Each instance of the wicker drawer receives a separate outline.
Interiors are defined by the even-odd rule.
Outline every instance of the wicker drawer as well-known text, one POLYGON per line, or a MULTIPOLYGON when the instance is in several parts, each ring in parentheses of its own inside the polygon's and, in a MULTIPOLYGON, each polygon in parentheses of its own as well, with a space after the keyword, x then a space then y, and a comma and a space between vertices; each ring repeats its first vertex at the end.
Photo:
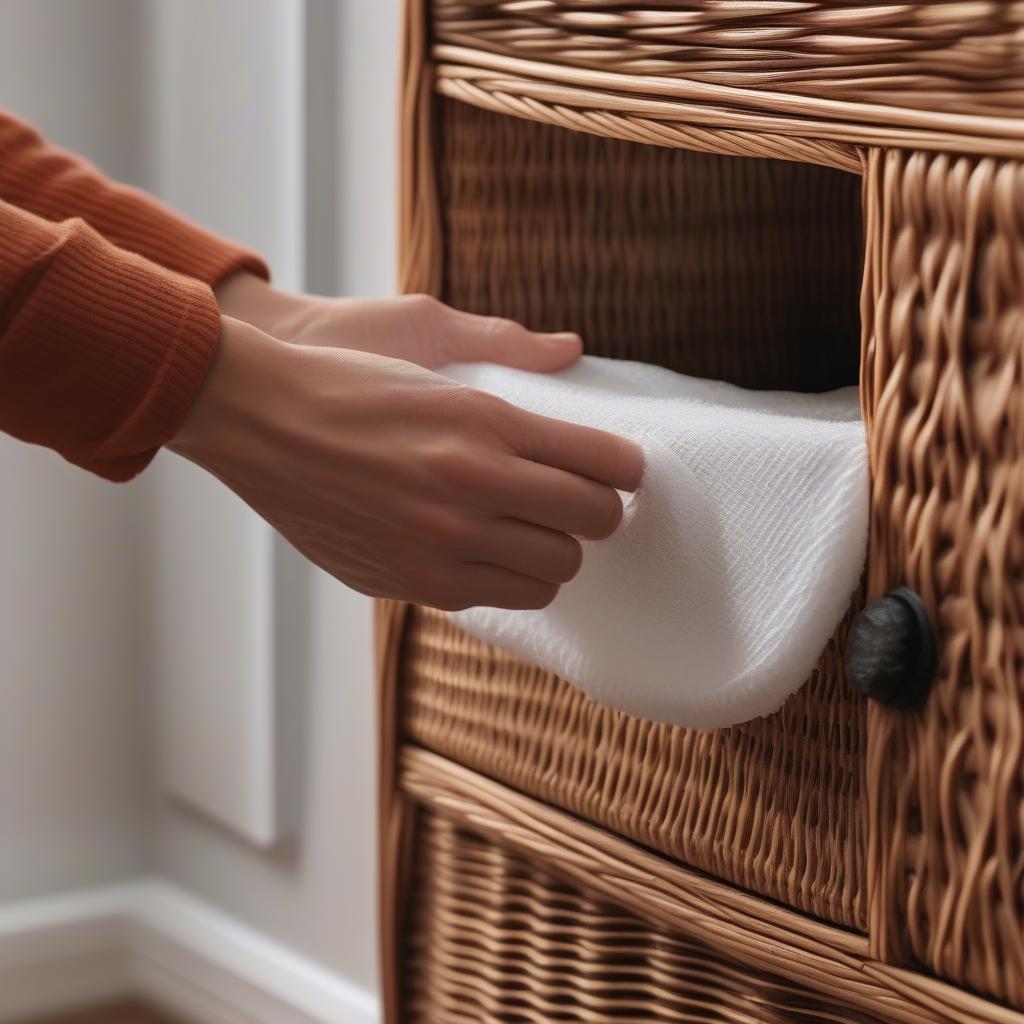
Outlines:
POLYGON ((684 870, 423 751, 404 750, 399 783, 415 804, 409 826, 417 854, 410 866, 404 929, 399 940, 405 967, 401 980, 403 1024, 543 1024, 559 1021, 601 1024, 615 1020, 644 1024, 820 1024, 1021 1024, 1024 1017, 949 986, 872 960, 866 939, 804 918, 684 870))
POLYGON ((473 640, 436 611, 410 609, 400 661, 405 737, 490 776, 723 879, 840 924, 866 930, 862 785, 865 718, 863 704, 845 691, 837 671, 835 646, 828 652, 816 677, 776 715, 728 730, 700 732, 646 722, 600 706, 557 677, 473 640))
POLYGON ((585 888, 569 884, 544 865, 484 839, 435 814, 424 811, 417 824, 418 850, 407 952, 406 1024, 479 1024, 483 1022, 632 1021, 638 1024, 716 1024, 726 1018, 734 1024, 810 1024, 828 1019, 836 1024, 876 1024, 883 1019, 869 1006, 855 1007, 781 976, 726 957, 699 940, 667 933, 585 888))

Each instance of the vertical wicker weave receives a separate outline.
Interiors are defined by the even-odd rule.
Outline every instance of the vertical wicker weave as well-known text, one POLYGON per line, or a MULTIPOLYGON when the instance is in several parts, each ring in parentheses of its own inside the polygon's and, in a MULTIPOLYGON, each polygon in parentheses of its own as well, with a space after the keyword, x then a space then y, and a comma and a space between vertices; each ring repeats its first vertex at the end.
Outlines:
POLYGON ((866 597, 906 583, 922 596, 940 636, 939 678, 923 710, 892 713, 853 695, 842 677, 843 624, 809 682, 775 716, 707 734, 647 723, 593 704, 563 680, 465 636, 438 612, 386 602, 380 606, 383 986, 388 1023, 581 1021, 1024 1022, 1024 656, 1024 3, 988 2, 873 4, 857 1, 408 0, 403 104, 402 283, 462 307, 515 317, 537 328, 577 328, 595 354, 640 359, 750 387, 822 390, 860 379, 873 482, 866 597))
POLYGON ((942 656, 935 691, 921 713, 910 717, 871 708, 868 765, 870 933, 875 954, 884 959, 920 961, 943 975, 1024 1007, 1024 584, 1024 402, 1020 390, 1024 367, 1024 166, 1015 162, 874 151, 868 166, 866 196, 869 238, 864 310, 863 403, 871 441, 873 497, 869 579, 874 593, 906 580, 923 596, 943 634, 942 656))

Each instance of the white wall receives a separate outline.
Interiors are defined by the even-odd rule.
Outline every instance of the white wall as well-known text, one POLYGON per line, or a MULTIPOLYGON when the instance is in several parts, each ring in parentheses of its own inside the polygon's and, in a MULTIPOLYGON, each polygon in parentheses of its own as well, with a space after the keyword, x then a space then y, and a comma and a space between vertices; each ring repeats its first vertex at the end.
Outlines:
MULTIPOLYGON (((298 828, 294 841, 268 853, 253 848, 219 826, 172 803, 159 802, 156 823, 158 865, 162 873, 230 913, 367 988, 376 985, 373 694, 370 604, 277 545, 275 561, 279 685, 297 734, 290 747, 302 756, 296 791, 298 828)), ((320 94, 323 75, 336 75, 341 89, 338 109, 314 111, 302 134, 306 162, 302 182, 306 223, 302 262, 311 287, 361 294, 393 292, 394 116, 398 22, 396 0, 347 0, 339 3, 247 2, 245 20, 237 23, 237 0, 156 0, 163 29, 155 36, 165 89, 176 89, 173 69, 185 67, 202 87, 158 101, 207 107, 199 122, 164 108, 163 126, 188 145, 162 143, 159 167, 177 183, 173 198, 235 236, 245 237, 246 221, 234 219, 238 208, 201 208, 205 194, 219 195, 238 168, 229 159, 196 160, 221 144, 216 110, 247 102, 259 105, 277 77, 291 73, 273 58, 298 6, 302 7, 312 65, 305 69, 306 87, 320 94), (187 30, 202 14, 204 40, 187 30), (336 251, 323 250, 332 233, 336 236, 336 251), (335 221, 335 231, 325 231, 324 219, 335 221), (337 116, 338 124, 323 123, 322 116, 337 116), (264 73, 253 75, 253 60, 264 73)), ((291 199, 280 186, 267 218, 283 234, 265 239, 264 251, 290 275, 294 249, 277 210, 290 208, 291 199)), ((240 129, 245 157, 262 165, 275 160, 275 138, 263 142, 240 129)), ((259 194, 274 195, 264 182, 259 194)))
MULTIPOLYGON (((77 470, 47 451, 18 444, 0 435, 0 810, 0 902, 134 876, 145 869, 148 854, 143 809, 146 796, 137 606, 138 486, 114 486, 77 470)), ((0 0, 0 103, 38 123, 52 139, 84 153, 114 175, 138 182, 144 175, 146 163, 142 92, 124 85, 139 80, 142 9, 130 0, 92 0, 84 4, 57 0, 0 0)))
MULTIPOLYGON (((368 989, 376 983, 373 723, 370 603, 310 567, 279 542, 272 547, 275 671, 293 762, 290 795, 297 825, 293 839, 267 853, 213 822, 159 795, 151 774, 151 682, 160 675, 162 601, 155 547, 164 517, 197 501, 220 501, 205 482, 179 475, 172 456, 140 486, 112 487, 62 465, 56 457, 0 441, 4 493, 0 514, 0 901, 157 871, 236 917, 368 989)), ((55 139, 91 155, 112 173, 154 189, 203 220, 266 252, 282 282, 360 295, 393 291, 394 116, 398 20, 396 0, 0 0, 0 101, 37 120, 55 139), (323 75, 337 81, 339 102, 331 106, 323 75), (296 98, 309 121, 288 122, 296 98), (296 63, 297 42, 315 59, 296 63), (296 89, 317 97, 313 111, 296 89)), ((209 558, 210 585, 231 629, 251 595, 231 571, 239 565, 238 550, 209 558)))
MULTIPOLYGON (((161 794, 174 796, 264 845, 280 835, 276 777, 278 772, 275 722, 273 532, 224 486, 182 459, 163 453, 148 475, 151 626, 149 633, 150 677, 155 693, 157 776, 161 794)), ((154 0, 150 3, 148 76, 150 96, 151 189, 178 210, 264 254, 279 284, 294 287, 302 283, 304 236, 304 4, 290 0, 216 0, 212 2, 154 0)))

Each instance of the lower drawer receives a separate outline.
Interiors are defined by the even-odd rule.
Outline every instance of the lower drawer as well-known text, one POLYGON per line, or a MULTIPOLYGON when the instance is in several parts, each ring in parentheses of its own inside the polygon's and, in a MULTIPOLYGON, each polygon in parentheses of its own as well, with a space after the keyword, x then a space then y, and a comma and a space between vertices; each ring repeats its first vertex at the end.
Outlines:
POLYGON ((566 883, 546 867, 489 842, 436 814, 424 812, 419 821, 410 936, 407 949, 406 1021, 436 1024, 481 1024, 485 1022, 626 1021, 647 1024, 682 1022, 689 1024, 815 1024, 826 1020, 841 1024, 876 1024, 879 1016, 838 1003, 833 997, 809 991, 783 977, 723 958, 698 941, 664 933, 584 889, 566 883))
POLYGON ((835 923, 866 931, 864 872, 865 848, 861 781, 865 715, 863 701, 844 685, 838 666, 842 629, 807 684, 774 715, 731 729, 701 732, 647 722, 596 704, 560 678, 471 638, 436 610, 409 607, 398 663, 404 734, 406 738, 538 798, 723 879, 835 923))
POLYGON ((399 759, 398 786, 406 802, 411 856, 402 857, 402 878, 391 878, 403 906, 396 950, 401 1007, 393 1019, 412 1024, 544 1024, 557 1021, 599 1024, 607 1021, 754 1024, 953 1024, 1024 1024, 1024 1016, 921 974, 871 960, 866 938, 780 907, 683 868, 426 751, 406 747, 399 759))

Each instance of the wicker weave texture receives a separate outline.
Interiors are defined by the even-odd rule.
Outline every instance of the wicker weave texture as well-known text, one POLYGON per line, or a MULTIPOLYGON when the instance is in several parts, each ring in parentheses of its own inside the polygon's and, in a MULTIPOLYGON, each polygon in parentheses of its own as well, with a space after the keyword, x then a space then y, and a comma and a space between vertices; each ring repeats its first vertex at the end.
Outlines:
POLYGON ((435 35, 440 42, 559 64, 636 75, 686 79, 720 87, 763 90, 857 103, 874 103, 971 115, 1018 115, 1024 93, 1024 3, 1002 0, 979 2, 942 2, 866 3, 861 0, 771 0, 636 2, 605 0, 434 0, 435 35))
POLYGON ((920 962, 946 977, 1024 1008, 1024 442, 1024 165, 1008 162, 877 152, 870 160, 866 192, 868 244, 864 302, 866 335, 862 393, 870 440, 873 497, 869 579, 873 594, 906 581, 922 595, 941 633, 941 660, 934 692, 918 715, 871 710, 868 767, 870 930, 875 956, 899 962, 920 962))
MULTIPOLYGON (((538 327, 578 328, 598 354, 631 357, 758 387, 826 388, 853 381, 858 361, 852 299, 861 259, 857 183, 847 176, 765 160, 733 161, 663 147, 804 161, 865 172, 862 392, 871 445, 873 496, 869 593, 907 582, 923 595, 941 635, 937 689, 921 712, 866 710, 842 685, 835 641, 814 679, 774 717, 714 735, 650 725, 594 706, 564 682, 469 639, 432 611, 381 605, 384 988, 391 1022, 408 963, 418 1020, 658 1020, 615 1005, 617 990, 589 1010, 564 988, 593 991, 594 976, 565 980, 545 949, 512 935, 559 916, 568 897, 544 870, 572 862, 575 899, 620 906, 574 920, 573 942, 601 933, 603 913, 645 929, 658 947, 677 940, 672 913, 693 924, 692 907, 646 889, 644 878, 679 861, 861 933, 843 932, 830 962, 852 986, 874 979, 849 1006, 873 1019, 934 1020, 1018 1022, 1024 1003, 1024 414, 1018 388, 1024 373, 1024 177, 1021 158, 1021 3, 698 2, 410 0, 404 99, 403 284, 469 308, 516 317, 538 327), (607 828, 581 853, 550 821, 523 847, 517 820, 473 799, 487 779, 457 789, 458 762, 607 828), (439 873, 472 881, 472 894, 505 892, 521 868, 536 882, 518 920, 469 913, 458 890, 438 891, 421 858, 439 873), (649 855, 628 897, 587 873, 618 833, 671 857, 649 855), (453 759, 427 785, 395 770, 404 735, 453 759), (473 834, 490 814, 487 841, 443 823, 418 830, 413 795, 447 815, 460 801, 473 834), (990 1004, 919 971, 920 967, 1002 1001, 990 1004), (427 947, 440 939, 458 962, 427 947), (482 880, 479 861, 503 866, 482 880), (402 945, 411 907, 415 938, 402 945)), ((827 985, 827 972, 771 937, 750 951, 708 944, 690 930, 680 960, 745 963, 747 978, 778 974, 794 987, 827 985)), ((746 1004, 719 1002, 679 1019, 743 1020, 746 1004)), ((728 911, 728 924, 754 928, 770 903, 736 892, 755 905, 728 911)), ((846 1008, 828 1004, 817 1019, 845 1021, 846 1008)), ((802 916, 808 932, 828 926, 802 916)))
POLYGON ((720 155, 656 148, 562 130, 485 111, 444 99, 438 104, 441 225, 444 239, 442 294, 455 307, 516 318, 536 329, 580 330, 590 353, 652 362, 695 375, 723 379, 748 387, 815 391, 857 382, 860 341, 858 309, 862 244, 860 181, 851 175, 821 167, 761 159, 735 160, 720 155))
POLYGON ((800 989, 799 984, 742 962, 731 962, 699 942, 662 931, 599 898, 560 880, 539 864, 489 842, 424 809, 418 815, 409 936, 404 956, 408 971, 403 1022, 414 1024, 538 1024, 628 1021, 637 1024, 817 1024, 873 1024, 894 1019, 884 1012, 857 1011, 838 998, 800 989))
POLYGON ((701 732, 646 722, 597 705, 559 678, 470 638, 438 611, 410 608, 399 665, 405 732, 410 739, 514 787, 710 873, 823 918, 863 930, 866 926, 861 778, 864 736, 864 707, 843 688, 835 643, 830 646, 810 682, 775 715, 733 729, 701 732))
MULTIPOLYGON (((660 940, 683 940, 717 961, 744 966, 750 978, 776 977, 791 989, 793 1004, 803 1007, 805 995, 820 1007, 825 1021, 860 1013, 888 1024, 1024 1024, 1024 1015, 923 974, 871 959, 867 937, 816 920, 691 870, 423 749, 407 746, 398 753, 398 784, 409 809, 406 819, 417 858, 424 846, 414 826, 417 813, 436 814, 494 848, 496 856, 532 865, 596 901, 614 906, 616 915, 644 922, 660 940)), ((499 915, 484 914, 479 901, 461 944, 466 960, 478 959, 477 942, 490 951, 500 944, 511 922, 499 915)), ((524 930, 540 930, 560 914, 558 895, 541 892, 516 922, 524 930)), ((416 877, 413 859, 406 859, 404 878, 414 882, 405 905, 414 912, 421 901, 433 899, 434 874, 428 870, 416 877)), ((595 1024, 617 1018, 614 994, 578 1011, 595 1024)), ((531 965, 516 958, 520 946, 503 950, 512 961, 486 970, 491 977, 520 968, 531 977, 531 965)), ((727 989, 713 1005, 725 1023, 734 1004, 727 989)), ((476 894, 463 890, 461 877, 451 905, 465 908, 476 894)), ((407 959, 408 916, 402 916, 400 951, 407 959)), ((471 1005, 477 987, 471 984, 462 991, 463 1005, 471 1005)), ((588 948, 582 922, 578 930, 581 950, 588 948)), ((448 921, 455 942, 462 922, 448 921)), ((596 991, 600 979, 587 975, 586 982, 596 991)), ((389 1020, 405 1021, 396 1008, 389 1020)), ((595 975, 604 970, 606 961, 594 966, 595 975)), ((388 844, 385 857, 399 848, 388 844)))

